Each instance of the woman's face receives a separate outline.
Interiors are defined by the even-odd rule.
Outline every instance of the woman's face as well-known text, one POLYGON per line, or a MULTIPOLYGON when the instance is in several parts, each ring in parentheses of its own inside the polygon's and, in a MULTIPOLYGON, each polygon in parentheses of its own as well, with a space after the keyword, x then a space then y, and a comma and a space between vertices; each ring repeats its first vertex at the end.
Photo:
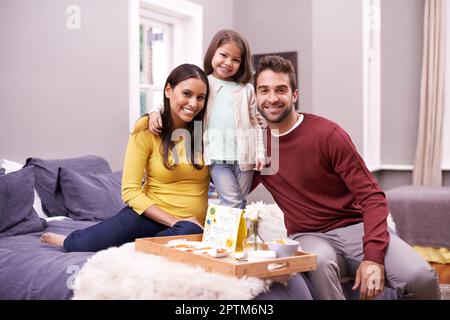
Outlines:
POLYGON ((185 127, 187 123, 191 122, 198 113, 203 109, 208 86, 201 80, 196 78, 190 78, 178 83, 173 89, 168 83, 165 89, 165 96, 169 99, 171 112, 172 121, 176 129, 179 128, 185 127))

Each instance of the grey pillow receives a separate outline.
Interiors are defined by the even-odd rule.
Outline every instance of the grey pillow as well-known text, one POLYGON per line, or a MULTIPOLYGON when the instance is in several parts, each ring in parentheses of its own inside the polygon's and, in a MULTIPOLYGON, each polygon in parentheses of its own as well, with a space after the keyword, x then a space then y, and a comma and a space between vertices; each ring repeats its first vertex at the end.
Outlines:
POLYGON ((110 217, 119 212, 125 205, 121 198, 121 183, 122 171, 106 174, 80 173, 70 169, 62 167, 59 171, 59 182, 64 200, 64 203, 69 212, 68 216, 75 220, 100 221, 110 217))
POLYGON ((97 156, 88 155, 86 156, 76 158, 52 160, 45 160, 37 158, 27 158, 25 166, 34 166, 35 182, 35 188, 41 199, 44 212, 49 216, 68 216, 68 211, 64 204, 64 200, 60 191, 57 187, 58 169, 61 167, 69 168, 78 172, 101 173, 112 173, 111 168, 106 160, 97 156))
POLYGON ((46 226, 45 220, 39 218, 33 207, 34 197, 34 182, 33 167, 28 167, 15 172, 0 176, 0 238, 5 237, 43 231, 46 226))

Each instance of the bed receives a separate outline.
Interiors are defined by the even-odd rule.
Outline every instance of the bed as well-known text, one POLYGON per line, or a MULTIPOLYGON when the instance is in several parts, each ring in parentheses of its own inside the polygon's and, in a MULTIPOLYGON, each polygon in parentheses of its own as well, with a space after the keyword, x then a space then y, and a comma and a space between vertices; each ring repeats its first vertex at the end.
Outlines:
MULTIPOLYGON (((0 300, 65 300, 73 298, 76 277, 88 259, 96 254, 92 252, 78 252, 66 253, 60 248, 41 243, 39 238, 43 232, 36 232, 29 234, 0 238, 0 300)), ((303 285, 299 277, 293 277, 286 286, 278 283, 273 284, 269 290, 255 296, 254 299, 260 300, 273 299, 304 299, 308 296, 301 289, 303 285)), ((94 222, 61 220, 63 221, 50 221, 45 231, 63 234, 67 234, 74 230, 92 225, 94 222)), ((139 297, 139 292, 134 292, 134 297, 119 296, 118 299, 135 298, 145 299, 146 297, 139 297)), ((112 292, 108 292, 110 298, 114 297, 112 292)), ((128 277, 124 272, 123 278, 128 277)), ((148 296, 154 299, 155 296, 148 296)), ((133 262, 128 262, 129 266, 133 262)), ((104 277, 108 277, 107 273, 104 277)))
MULTIPOLYGON (((72 289, 72 284, 75 276, 88 258, 95 253, 89 252, 80 252, 66 253, 60 248, 39 242, 42 231, 29 234, 0 238, 0 299, 29 300, 38 300, 45 299, 60 300, 71 299, 73 294, 72 289)), ((63 221, 50 221, 45 231, 63 234, 68 234, 74 230, 92 225, 94 222, 61 220, 63 221)))
MULTIPOLYGON (((87 227, 116 213, 124 206, 120 194, 121 171, 112 172, 106 160, 96 156, 86 156, 77 158, 53 160, 30 158, 23 164, 2 160, 0 164, 0 173, 0 299, 18 300, 29 299, 35 300, 100 299, 207 299, 304 300, 313 298, 313 293, 304 274, 296 274, 288 282, 280 283, 253 278, 243 279, 220 278, 225 276, 207 273, 198 267, 194 270, 189 266, 162 260, 163 258, 136 252, 133 243, 96 252, 81 252, 65 253, 63 249, 39 242, 39 238, 45 232, 52 232, 66 235, 75 230, 87 227), (182 279, 179 283, 173 282, 173 278, 182 279), (224 285, 211 285, 215 281, 224 285)), ((270 212, 262 221, 260 231, 266 241, 285 236, 282 211, 273 203, 270 212)), ((396 299, 396 294, 389 288, 377 299, 396 299)), ((358 292, 351 292, 351 285, 345 284, 344 290, 349 299, 357 298, 358 292)))
MULTIPOLYGON (((147 263, 154 272, 161 263, 160 257, 135 252, 133 242, 117 248, 111 248, 98 252, 80 252, 66 253, 62 248, 42 243, 38 240, 45 231, 66 235, 75 230, 87 227, 109 217, 117 212, 124 206, 120 194, 120 186, 121 172, 112 172, 106 160, 96 156, 86 156, 77 158, 53 160, 30 158, 26 160, 25 165, 6 160, 0 162, 0 180, 0 299, 17 300, 30 299, 34 300, 101 299, 186 299, 187 296, 176 295, 179 291, 175 286, 172 292, 149 293, 142 288, 129 290, 132 283, 141 283, 141 287, 148 286, 151 276, 148 269, 140 274, 141 280, 133 274, 124 271, 139 267, 139 263, 147 263), (102 281, 98 276, 89 284, 98 289, 103 282, 113 284, 112 289, 108 288, 106 294, 77 289, 77 282, 81 279, 89 279, 95 274, 105 277, 102 281), (117 271, 106 272, 119 267, 120 281, 117 281, 117 271), (126 254, 131 259, 120 259, 126 254)), ((251 290, 245 295, 238 293, 230 298, 269 299, 311 299, 311 295, 302 275, 296 275, 285 284, 266 282, 254 279, 252 285, 257 285, 258 290, 251 290)), ((178 264, 168 267, 173 274, 177 268, 182 274, 189 271, 185 265, 178 264)), ((198 278, 213 276, 197 268, 194 272, 198 278)), ((201 295, 200 297, 227 297, 224 292, 211 292, 212 296, 201 295)), ((248 283, 242 282, 243 287, 248 287, 248 283)), ((185 292, 192 291, 190 287, 185 292)), ((203 292, 205 288, 198 288, 203 292)))
POLYGON ((439 275, 439 279, 440 283, 450 283, 450 232, 450 187, 415 186, 409 185, 404 185, 388 190, 386 193, 388 200, 389 208, 397 225, 397 231, 400 237, 418 252, 435 268, 439 275))

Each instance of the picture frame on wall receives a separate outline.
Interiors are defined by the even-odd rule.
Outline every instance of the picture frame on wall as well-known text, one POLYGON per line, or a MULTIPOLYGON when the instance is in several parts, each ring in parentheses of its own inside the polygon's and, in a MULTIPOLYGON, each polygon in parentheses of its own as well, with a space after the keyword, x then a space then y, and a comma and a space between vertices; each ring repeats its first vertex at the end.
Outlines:
MULTIPOLYGON (((298 77, 297 56, 297 52, 295 51, 291 51, 287 52, 281 52, 271 53, 255 54, 252 56, 253 60, 253 69, 256 70, 258 63, 259 59, 265 56, 272 55, 278 55, 288 60, 292 63, 297 79, 297 83, 298 81, 298 77)), ((295 110, 298 110, 298 98, 295 104, 295 110)), ((297 85, 298 87, 298 82, 297 85)))

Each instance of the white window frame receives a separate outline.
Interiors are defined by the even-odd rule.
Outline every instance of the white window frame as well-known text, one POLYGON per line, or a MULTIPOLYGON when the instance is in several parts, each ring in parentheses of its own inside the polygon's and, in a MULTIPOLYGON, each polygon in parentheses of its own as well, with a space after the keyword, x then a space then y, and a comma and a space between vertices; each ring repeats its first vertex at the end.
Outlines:
POLYGON ((173 25, 173 67, 183 63, 191 63, 202 66, 203 27, 203 7, 185 0, 129 0, 129 130, 131 131, 140 115, 139 62, 139 28, 141 12, 151 12, 154 17, 161 19, 164 17, 164 21, 170 21, 173 25))
POLYGON ((446 18, 447 22, 446 29, 446 50, 445 89, 443 124, 442 143, 442 149, 441 168, 444 170, 450 170, 450 97, 450 34, 450 3, 447 3, 446 8, 446 18))
MULTIPOLYGON (((167 50, 166 54, 169 58, 169 70, 173 69, 173 33, 172 26, 179 21, 175 20, 165 21, 159 19, 151 12, 144 12, 141 9, 140 24, 144 26, 144 35, 147 35, 146 27, 150 26, 159 28, 165 32, 166 42, 167 46, 167 50)), ((144 61, 144 63, 144 78, 143 83, 139 84, 140 92, 144 89, 147 93, 147 107, 151 107, 154 106, 153 95, 155 91, 162 91, 164 85, 163 83, 155 84, 156 83, 150 84, 148 82, 146 69, 148 67, 144 61)), ((144 49, 144 56, 146 56, 147 47, 145 44, 144 49)))
POLYGON ((381 38, 380 34, 381 32, 381 9, 380 0, 364 0, 363 5, 363 157, 369 170, 374 171, 381 169, 381 38))
MULTIPOLYGON (((450 171, 450 99, 447 97, 450 97, 450 22, 450 6, 447 5, 446 11, 447 18, 446 47, 445 86, 445 96, 443 121, 442 144, 441 165, 441 169, 446 171, 450 171)), ((382 164, 380 169, 384 170, 403 171, 413 171, 413 164, 397 164, 399 165, 391 164, 382 164)))

